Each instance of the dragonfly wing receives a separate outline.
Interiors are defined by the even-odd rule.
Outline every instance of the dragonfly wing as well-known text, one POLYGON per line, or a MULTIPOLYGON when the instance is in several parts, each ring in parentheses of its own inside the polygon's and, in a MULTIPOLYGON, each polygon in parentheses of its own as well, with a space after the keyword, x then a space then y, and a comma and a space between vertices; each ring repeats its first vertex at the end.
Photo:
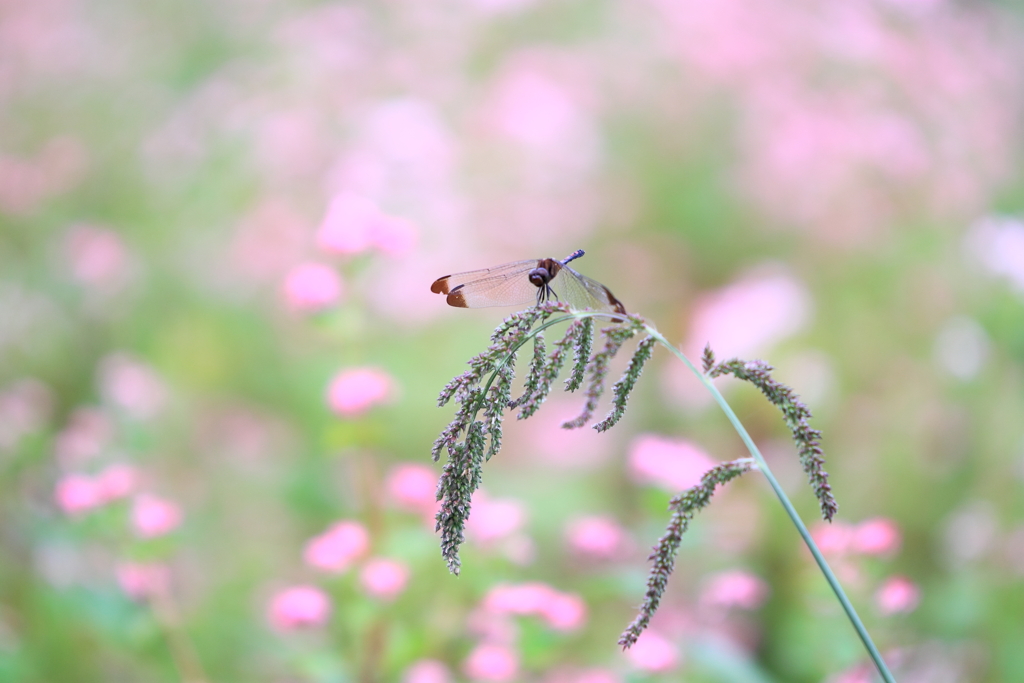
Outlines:
POLYGON ((440 278, 434 282, 431 288, 433 292, 447 294, 447 303, 453 307, 474 308, 497 306, 525 305, 536 302, 538 290, 528 279, 528 272, 537 267, 538 260, 531 259, 504 264, 493 268, 454 274, 440 278))
POLYGON ((611 292, 606 286, 577 272, 568 266, 564 266, 552 281, 551 285, 558 297, 576 309, 588 308, 593 310, 611 312, 623 314, 627 313, 623 305, 611 292))
POLYGON ((490 268, 456 273, 439 278, 431 285, 431 291, 435 293, 447 294, 458 286, 470 282, 495 278, 502 278, 507 277, 514 273, 529 271, 537 262, 536 258, 508 263, 490 268))

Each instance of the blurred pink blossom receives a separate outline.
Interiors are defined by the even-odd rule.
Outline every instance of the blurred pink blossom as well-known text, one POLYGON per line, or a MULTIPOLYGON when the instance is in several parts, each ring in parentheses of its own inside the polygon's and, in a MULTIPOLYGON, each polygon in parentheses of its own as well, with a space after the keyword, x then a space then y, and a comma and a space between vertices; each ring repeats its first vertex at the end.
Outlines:
POLYGON ((577 518, 569 523, 566 530, 566 537, 571 549, 583 556, 595 559, 609 559, 620 555, 628 543, 628 538, 625 531, 613 518, 605 516, 592 516, 577 518))
POLYGON ((334 269, 319 263, 307 262, 295 266, 286 276, 284 284, 284 292, 286 300, 293 309, 305 311, 317 311, 334 305, 341 297, 343 290, 342 280, 334 269))
POLYGON ((336 374, 329 385, 327 399, 329 407, 337 414, 343 417, 357 417, 373 406, 387 401, 394 394, 394 382, 390 375, 379 369, 368 367, 346 369, 336 374))
POLYGON ((548 624, 552 628, 559 631, 572 631, 581 627, 585 621, 587 614, 586 604, 578 594, 556 593, 546 604, 541 607, 540 615, 548 624))
POLYGON ((724 360, 734 357, 748 358, 765 352, 778 342, 802 330, 810 319, 811 298, 805 286, 792 276, 785 274, 747 277, 718 290, 700 295, 695 302, 689 324, 689 332, 683 348, 693 357, 698 357, 709 342, 717 357, 724 360))
POLYGON ((848 552, 852 546, 854 535, 854 529, 847 523, 840 521, 833 521, 832 523, 818 522, 812 528, 812 537, 822 553, 829 555, 842 555, 848 552))
POLYGON ((526 521, 526 513, 522 504, 518 501, 511 499, 490 499, 481 488, 472 496, 472 508, 473 512, 466 524, 466 534, 475 541, 485 543, 508 537, 520 529, 526 521))
POLYGON ((625 655, 634 666, 644 671, 655 673, 666 672, 675 668, 679 664, 680 656, 678 650, 674 644, 651 629, 647 629, 631 647, 625 651, 625 655))
POLYGON ((102 500, 106 502, 126 497, 135 491, 138 483, 138 474, 134 467, 121 463, 116 463, 108 466, 96 476, 95 482, 102 500))
POLYGON ((409 578, 409 569, 404 563, 383 558, 374 558, 367 561, 360 573, 360 577, 363 588, 369 594, 374 597, 385 600, 392 600, 404 590, 409 578))
POLYGON ((180 525, 182 518, 181 508, 177 504, 147 493, 143 493, 136 496, 134 500, 131 515, 132 525, 137 535, 143 538, 153 538, 169 533, 180 525))
POLYGON ((880 517, 863 521, 854 528, 853 533, 852 546, 854 551, 867 555, 886 555, 894 553, 901 545, 901 536, 898 526, 890 519, 880 517))
POLYGON ((580 111, 571 93, 563 86, 546 75, 532 68, 521 67, 511 71, 498 84, 494 107, 495 124, 501 132, 520 143, 542 149, 559 146, 572 137, 583 123, 580 111))
POLYGON ((394 175, 393 182, 399 179, 409 183, 412 189, 430 187, 437 189, 443 180, 450 175, 455 155, 455 140, 446 127, 434 103, 421 99, 406 97, 380 102, 367 115, 360 134, 361 144, 384 161, 390 174, 394 175))
POLYGON ((410 221, 402 218, 387 216, 383 216, 376 225, 371 235, 371 241, 376 248, 385 254, 394 258, 399 258, 410 254, 416 245, 418 238, 417 226, 410 221))
POLYGON ((101 361, 99 376, 100 391, 106 400, 138 419, 147 419, 155 416, 164 406, 167 396, 167 390, 161 378, 147 365, 124 353, 117 352, 109 355, 101 361))
POLYGON ((144 563, 132 562, 126 562, 117 564, 116 571, 118 583, 126 595, 135 600, 141 600, 149 597, 167 592, 170 584, 170 569, 166 564, 151 562, 144 563))
POLYGON ((490 589, 484 599, 483 604, 484 608, 496 613, 504 613, 521 615, 536 614, 540 612, 545 604, 557 591, 546 584, 540 583, 526 583, 524 584, 500 584, 490 589))
POLYGON ((433 469, 427 466, 413 463, 404 463, 394 466, 388 475, 385 486, 390 498, 401 508, 421 513, 432 515, 437 503, 436 499, 437 477, 433 469))
POLYGON ((332 609, 330 598, 324 591, 314 586, 306 585, 299 585, 282 590, 272 597, 268 611, 268 622, 278 631, 289 631, 304 627, 322 627, 329 619, 332 609))
POLYGON ((573 683, 620 683, 621 677, 610 671, 599 669, 591 669, 583 672, 574 679, 573 683))
POLYGON ((732 570, 718 573, 709 577, 701 597, 701 602, 706 605, 715 607, 754 610, 761 606, 767 597, 769 592, 768 586, 762 579, 751 573, 740 570, 732 570))
POLYGON ((620 683, 622 678, 610 670, 598 668, 591 668, 583 670, 575 668, 564 668, 560 667, 550 672, 543 680, 543 683, 620 683))
POLYGON ((826 683, 873 683, 876 679, 872 667, 865 664, 859 664, 842 672, 835 677, 827 679, 826 683))
MULTIPOLYGON (((85 173, 87 164, 86 151, 80 142, 72 138, 62 137, 49 140, 34 157, 22 158, 0 154, 0 212, 15 215, 24 215, 34 213, 43 202, 70 189, 78 183, 85 173)), ((13 36, 9 30, 4 36, 5 41, 13 36)), ((53 52, 51 46, 46 49, 47 54, 53 52)))
POLYGON ((690 441, 669 439, 651 434, 644 434, 635 438, 630 446, 628 458, 628 465, 632 478, 641 483, 653 483, 676 494, 700 483, 703 473, 718 464, 690 441))
POLYGON ((53 398, 48 387, 36 379, 21 379, 5 387, 0 393, 0 451, 13 448, 22 437, 36 432, 43 428, 51 413, 53 398))
POLYGON ((369 548, 369 535, 364 526, 358 522, 346 520, 335 524, 322 534, 311 539, 306 545, 304 551, 304 562, 317 569, 337 573, 346 571, 354 562, 365 554, 369 548))
POLYGON ((484 643, 476 647, 469 655, 463 665, 463 669, 468 678, 473 681, 482 681, 490 683, 504 683, 516 680, 519 674, 519 662, 517 653, 511 648, 501 645, 484 643))
POLYGON ((483 603, 484 609, 496 614, 532 615, 541 617, 552 628, 556 630, 569 631, 577 629, 584 623, 586 616, 586 606, 582 599, 576 594, 563 593, 543 583, 527 583, 523 584, 501 584, 491 589, 485 597, 483 603))
POLYGON ((58 481, 55 491, 55 498, 58 505, 66 514, 78 515, 101 505, 105 502, 102 490, 94 478, 80 474, 69 474, 58 481))
POLYGON ((451 674, 447 666, 438 660, 426 659, 422 659, 413 663, 405 672, 402 679, 402 683, 451 683, 451 674))
POLYGON ((326 215, 317 232, 317 243, 320 248, 330 253, 345 255, 357 254, 375 247, 389 256, 398 257, 406 255, 415 245, 418 235, 416 226, 408 220, 384 214, 371 199, 348 192, 341 192, 333 198, 326 215))
POLYGON ((855 243, 898 225, 906 211, 948 216, 982 207, 1012 167, 1012 153, 999 142, 1018 137, 1019 125, 1004 103, 1021 99, 1021 85, 1009 67, 1014 38, 993 32, 988 13, 953 6, 940 0, 892 0, 887 3, 787 4, 764 0, 654 0, 666 46, 678 55, 695 85, 697 99, 724 88, 744 116, 740 117, 739 175, 751 196, 779 223, 819 231, 836 242, 855 243), (857 79, 830 86, 817 79, 817 67, 825 62, 859 75, 857 79))
POLYGON ((367 198, 348 193, 340 193, 332 199, 327 212, 317 232, 317 245, 328 252, 346 255, 364 252, 372 246, 372 236, 376 222, 380 220, 381 213, 374 203, 367 198))
POLYGON ((129 263, 128 251, 119 235, 112 230, 88 225, 76 225, 70 229, 65 237, 65 248, 72 276, 80 283, 91 286, 107 286, 119 284, 126 276, 129 263))
POLYGON ((98 456, 109 447, 113 438, 114 429, 110 419, 102 410, 95 408, 77 408, 71 415, 67 424, 56 437, 55 448, 56 456, 64 467, 71 467, 79 465, 98 456))
POLYGON ((886 580, 875 594, 875 600, 877 607, 882 614, 887 615, 912 612, 918 605, 920 598, 920 591, 917 585, 905 576, 893 576, 886 580))

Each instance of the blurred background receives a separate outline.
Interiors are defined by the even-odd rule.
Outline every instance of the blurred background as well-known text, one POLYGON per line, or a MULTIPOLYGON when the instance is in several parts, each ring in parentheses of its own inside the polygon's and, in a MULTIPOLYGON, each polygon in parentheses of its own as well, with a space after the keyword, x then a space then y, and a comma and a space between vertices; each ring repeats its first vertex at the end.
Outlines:
POLYGON ((510 420, 505 447, 485 468, 457 578, 447 573, 433 531, 434 489, 441 466, 429 460, 430 444, 452 415, 435 397, 512 309, 455 310, 428 289, 438 275, 587 249, 578 266, 694 355, 709 341, 720 357, 765 357, 813 408, 841 512, 824 527, 779 415, 750 387, 718 380, 815 533, 899 681, 1024 681, 1024 324, 1024 176, 1020 173, 1024 27, 1010 3, 943 0, 647 0, 635 3, 554 0, 91 2, 84 0, 3 0, 0 20, 0 681, 149 681, 625 683, 642 681, 852 683, 872 680, 863 649, 764 481, 755 472, 728 486, 692 524, 658 618, 630 653, 615 644, 643 596, 647 553, 667 523, 666 502, 714 462, 744 456, 743 446, 696 383, 663 349, 655 352, 624 420, 608 434, 558 429, 582 401, 559 393, 529 422, 510 420))

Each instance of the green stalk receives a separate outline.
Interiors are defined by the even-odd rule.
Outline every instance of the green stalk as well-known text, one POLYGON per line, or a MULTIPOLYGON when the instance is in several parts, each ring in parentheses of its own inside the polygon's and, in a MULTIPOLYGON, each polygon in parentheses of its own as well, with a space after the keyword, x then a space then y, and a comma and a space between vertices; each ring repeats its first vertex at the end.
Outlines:
POLYGON ((896 683, 894 679, 858 615, 833 572, 812 538, 807 528, 790 501, 747 431, 725 399, 709 377, 702 372, 676 347, 665 339, 657 330, 645 325, 646 331, 675 355, 698 377, 715 399, 748 449, 762 473, 768 481, 794 525, 810 551, 883 679, 887 683, 896 683))

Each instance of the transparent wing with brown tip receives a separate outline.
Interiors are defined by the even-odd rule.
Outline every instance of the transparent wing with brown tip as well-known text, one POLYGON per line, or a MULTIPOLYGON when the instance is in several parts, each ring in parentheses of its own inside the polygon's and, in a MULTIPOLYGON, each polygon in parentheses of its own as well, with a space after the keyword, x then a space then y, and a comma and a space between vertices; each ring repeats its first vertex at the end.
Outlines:
POLYGON ((538 266, 538 259, 529 259, 504 264, 490 268, 452 274, 437 279, 431 286, 431 292, 447 295, 447 303, 455 307, 472 308, 532 304, 536 302, 538 289, 528 279, 529 272, 538 266))

